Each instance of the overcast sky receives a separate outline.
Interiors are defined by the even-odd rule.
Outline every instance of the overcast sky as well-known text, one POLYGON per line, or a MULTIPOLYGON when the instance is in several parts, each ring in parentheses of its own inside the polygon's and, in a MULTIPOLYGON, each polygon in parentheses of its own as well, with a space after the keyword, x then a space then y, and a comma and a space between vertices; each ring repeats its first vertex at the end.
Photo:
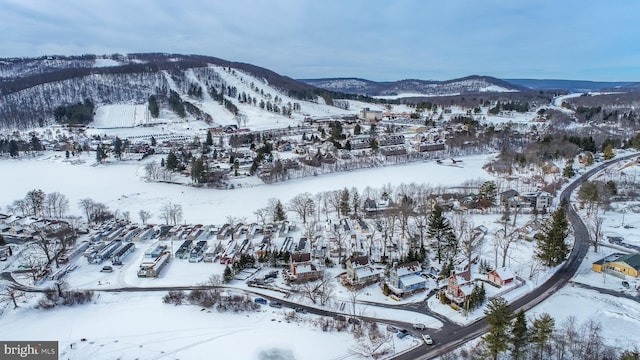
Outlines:
POLYGON ((252 63, 294 78, 359 77, 375 80, 423 79, 444 80, 476 74, 507 78, 551 78, 611 81, 640 81, 640 0, 597 1, 587 0, 538 1, 528 0, 313 0, 205 0, 0 0, 0 57, 26 57, 56 54, 64 55, 157 52, 209 55, 233 61, 252 63))

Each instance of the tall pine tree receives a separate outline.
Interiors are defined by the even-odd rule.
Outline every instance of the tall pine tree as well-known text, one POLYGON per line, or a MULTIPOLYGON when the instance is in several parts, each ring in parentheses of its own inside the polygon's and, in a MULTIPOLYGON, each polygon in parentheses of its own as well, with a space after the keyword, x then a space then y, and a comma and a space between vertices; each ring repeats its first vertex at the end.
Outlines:
POLYGON ((490 356, 495 360, 497 360, 499 354, 507 349, 508 341, 508 334, 507 334, 511 319, 512 313, 506 300, 501 297, 497 297, 490 300, 484 312, 485 314, 485 320, 489 325, 489 331, 483 338, 488 350, 490 356))
POLYGON ((534 235, 537 240, 536 256, 540 259, 545 266, 556 266, 563 262, 567 257, 570 251, 569 247, 565 241, 569 231, 569 225, 563 207, 558 207, 545 222, 542 227, 542 231, 534 235))
POLYGON ((441 205, 436 205, 428 218, 428 226, 427 235, 432 239, 436 240, 437 259, 439 264, 441 263, 443 250, 448 242, 455 238, 452 227, 447 219, 443 215, 441 205))
POLYGON ((509 338, 510 352, 511 356, 513 360, 520 360, 526 358, 526 349, 528 342, 528 335, 527 322, 524 311, 521 309, 516 313, 514 322, 511 327, 511 334, 509 338))

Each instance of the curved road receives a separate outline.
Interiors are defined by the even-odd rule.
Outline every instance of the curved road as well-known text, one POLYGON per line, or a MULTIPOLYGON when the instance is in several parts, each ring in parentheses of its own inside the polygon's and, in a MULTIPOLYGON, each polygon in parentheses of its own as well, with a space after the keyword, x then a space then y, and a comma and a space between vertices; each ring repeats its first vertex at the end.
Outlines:
MULTIPOLYGON (((514 312, 521 309, 527 311, 542 302, 568 283, 577 271, 588 250, 590 242, 589 234, 586 226, 572 206, 565 206, 567 217, 573 228, 575 241, 569 257, 562 267, 545 282, 533 291, 514 301, 509 305, 514 312)), ((434 341, 434 345, 428 346, 424 344, 409 351, 391 358, 395 360, 424 360, 436 357, 451 351, 465 343, 485 333, 488 327, 482 318, 466 326, 453 325, 446 323, 444 327, 437 331, 430 334, 434 341)), ((573 191, 589 178, 605 168, 618 162, 639 156, 640 152, 635 154, 623 156, 601 164, 586 172, 564 189, 560 195, 560 201, 566 200, 566 204, 570 204, 570 197, 573 191)))
MULTIPOLYGON (((533 291, 514 301, 510 305, 514 312, 520 309, 527 311, 543 301, 567 284, 577 271, 588 250, 590 239, 587 228, 572 206, 565 206, 567 217, 573 228, 575 241, 569 257, 562 267, 545 282, 533 291)), ((463 326, 458 325, 424 307, 413 304, 401 306, 397 306, 393 308, 405 308, 432 316, 442 321, 444 325, 441 329, 429 332, 434 341, 434 345, 423 344, 391 358, 395 360, 423 360, 430 359, 451 351, 465 343, 487 332, 487 325, 482 318, 468 325, 463 326)), ((630 154, 601 164, 583 174, 564 189, 560 195, 560 201, 566 200, 569 205, 571 193, 589 178, 606 167, 621 161, 637 157, 640 153, 630 154)), ((161 287, 129 287, 109 289, 94 289, 98 291, 116 292, 121 291, 158 291, 204 289, 216 287, 238 289, 230 286, 165 286, 161 287)), ((326 316, 345 315, 336 312, 303 305, 267 296, 258 292, 243 290, 281 303, 285 306, 292 308, 301 307, 310 313, 326 316)), ((17 282, 10 273, 0 273, 0 278, 13 284, 13 287, 26 291, 40 292, 44 289, 27 287, 17 282)), ((411 324, 403 322, 357 316, 363 320, 376 321, 393 325, 402 328, 411 329, 411 324)), ((416 338, 420 338, 420 331, 410 330, 416 338)))

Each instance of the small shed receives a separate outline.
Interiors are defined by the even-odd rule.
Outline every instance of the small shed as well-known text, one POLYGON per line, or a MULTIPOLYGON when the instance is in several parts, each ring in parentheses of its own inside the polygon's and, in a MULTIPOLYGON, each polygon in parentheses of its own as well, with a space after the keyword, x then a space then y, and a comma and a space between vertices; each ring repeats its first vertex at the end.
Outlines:
POLYGON ((492 270, 488 273, 487 278, 488 281, 495 284, 499 286, 503 286, 512 282, 513 282, 515 276, 511 270, 507 267, 503 267, 492 270))

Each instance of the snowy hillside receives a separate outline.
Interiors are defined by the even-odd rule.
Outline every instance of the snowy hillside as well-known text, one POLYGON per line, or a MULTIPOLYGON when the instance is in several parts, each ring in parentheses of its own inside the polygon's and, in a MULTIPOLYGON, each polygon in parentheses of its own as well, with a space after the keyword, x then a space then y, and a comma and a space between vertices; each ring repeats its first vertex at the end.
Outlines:
POLYGON ((383 98, 394 99, 408 97, 457 95, 466 93, 489 92, 509 92, 523 90, 520 87, 498 79, 490 77, 476 76, 470 76, 468 77, 445 81, 428 81, 411 79, 392 82, 376 82, 363 79, 344 78, 330 79, 305 79, 301 80, 311 85, 333 91, 373 96, 383 98))

